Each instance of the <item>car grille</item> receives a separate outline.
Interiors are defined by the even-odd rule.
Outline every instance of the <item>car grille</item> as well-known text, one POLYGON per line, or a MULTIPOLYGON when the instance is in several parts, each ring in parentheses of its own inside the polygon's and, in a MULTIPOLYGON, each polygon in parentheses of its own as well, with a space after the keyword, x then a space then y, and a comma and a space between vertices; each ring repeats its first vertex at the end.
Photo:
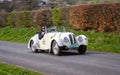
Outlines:
POLYGON ((75 36, 70 34, 69 37, 71 44, 75 44, 76 42, 75 36))
POLYGON ((76 42, 75 35, 73 35, 74 41, 75 44, 76 42))

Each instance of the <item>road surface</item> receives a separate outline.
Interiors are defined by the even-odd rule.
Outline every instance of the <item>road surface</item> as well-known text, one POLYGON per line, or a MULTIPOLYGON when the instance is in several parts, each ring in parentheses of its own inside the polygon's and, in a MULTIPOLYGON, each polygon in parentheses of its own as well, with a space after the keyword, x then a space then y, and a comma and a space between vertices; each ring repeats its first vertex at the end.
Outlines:
POLYGON ((34 70, 42 72, 47 74, 48 75, 120 75, 120 54, 103 53, 99 52, 87 51, 88 52, 84 55, 80 55, 75 51, 64 52, 61 56, 54 56, 44 52, 42 53, 33 53, 28 49, 26 44, 14 43, 2 41, 0 41, 0 62, 5 62, 10 64, 17 65, 34 70))

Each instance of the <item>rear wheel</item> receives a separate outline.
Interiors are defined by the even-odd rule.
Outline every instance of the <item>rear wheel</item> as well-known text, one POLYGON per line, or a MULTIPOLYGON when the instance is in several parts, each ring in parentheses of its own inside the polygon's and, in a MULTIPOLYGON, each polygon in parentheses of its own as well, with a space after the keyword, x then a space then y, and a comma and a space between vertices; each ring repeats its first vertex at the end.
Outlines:
POLYGON ((78 50, 79 54, 85 54, 87 47, 88 46, 82 45, 80 46, 79 46, 78 50))
POLYGON ((61 51, 60 52, 60 48, 55 40, 54 42, 53 40, 52 47, 53 54, 57 56, 60 55, 61 51))
POLYGON ((35 48, 34 44, 33 46, 34 42, 35 41, 31 40, 30 45, 31 50, 34 52, 38 52, 37 48, 36 50, 35 48))

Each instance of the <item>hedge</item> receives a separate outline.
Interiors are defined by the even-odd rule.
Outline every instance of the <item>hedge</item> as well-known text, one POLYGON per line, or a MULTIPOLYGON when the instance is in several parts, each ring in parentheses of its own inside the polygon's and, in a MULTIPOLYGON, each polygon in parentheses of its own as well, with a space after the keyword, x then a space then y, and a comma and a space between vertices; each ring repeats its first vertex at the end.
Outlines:
POLYGON ((69 26, 69 17, 68 19, 69 15, 69 9, 71 8, 67 7, 61 8, 55 7, 52 11, 52 19, 53 25, 59 25, 60 26, 61 25, 67 27, 65 26, 69 26))
POLYGON ((35 24, 33 20, 33 17, 35 13, 36 12, 38 11, 22 11, 20 12, 14 11, 10 13, 8 13, 7 20, 7 26, 18 27, 35 27, 35 24))
POLYGON ((69 19, 69 21, 73 24, 74 28, 80 30, 78 29, 85 30, 96 30, 100 32, 107 32, 118 31, 119 33, 120 29, 120 3, 113 3, 111 4, 96 4, 88 5, 90 4, 84 5, 86 4, 82 5, 74 6, 70 8, 69 19))
POLYGON ((46 25, 44 26, 48 26, 52 25, 52 11, 50 10, 46 10, 42 9, 44 10, 38 10, 34 17, 34 21, 37 25, 38 27, 42 26, 46 25))
POLYGON ((7 12, 3 11, 0 11, 0 27, 5 27, 6 23, 7 16, 7 12))
POLYGON ((62 22, 62 18, 63 18, 61 9, 57 7, 55 7, 52 12, 52 19, 53 25, 61 25, 62 24, 61 20, 62 22))
POLYGON ((23 11, 19 12, 15 11, 12 12, 7 14, 0 15, 0 27, 4 27, 6 23, 8 26, 19 27, 39 27, 43 25, 49 26, 54 24, 56 23, 58 25, 68 26, 70 28, 69 24, 70 25, 73 25, 74 28, 78 30, 87 30, 85 31, 91 30, 95 30, 101 32, 120 32, 120 3, 112 3, 110 4, 85 4, 77 5, 69 7, 61 8, 58 11, 56 8, 52 10, 48 9, 32 11, 23 11), (1 15, 2 16, 4 15, 4 18, 1 19, 1 15), (58 20, 56 22, 56 19, 60 19, 58 20), (56 13, 57 12, 59 13, 56 13), (58 18, 55 18, 56 17, 58 18))

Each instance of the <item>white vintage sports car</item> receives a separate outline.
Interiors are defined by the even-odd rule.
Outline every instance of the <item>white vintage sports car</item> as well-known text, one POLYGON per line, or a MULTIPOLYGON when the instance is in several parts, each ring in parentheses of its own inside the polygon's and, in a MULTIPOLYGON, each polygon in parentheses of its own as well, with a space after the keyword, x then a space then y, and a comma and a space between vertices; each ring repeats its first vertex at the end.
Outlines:
POLYGON ((41 50, 48 51, 49 53, 53 53, 55 55, 60 55, 63 50, 76 50, 80 53, 78 54, 84 54, 86 51, 88 43, 88 40, 86 36, 84 35, 80 35, 76 37, 75 36, 73 33, 69 32, 65 32, 65 29, 64 32, 58 32, 56 28, 57 27, 52 27, 49 31, 45 26, 45 33, 43 37, 41 38, 39 38, 39 33, 37 33, 31 38, 30 39, 28 43, 28 48, 30 48, 33 52, 37 52, 41 50))

